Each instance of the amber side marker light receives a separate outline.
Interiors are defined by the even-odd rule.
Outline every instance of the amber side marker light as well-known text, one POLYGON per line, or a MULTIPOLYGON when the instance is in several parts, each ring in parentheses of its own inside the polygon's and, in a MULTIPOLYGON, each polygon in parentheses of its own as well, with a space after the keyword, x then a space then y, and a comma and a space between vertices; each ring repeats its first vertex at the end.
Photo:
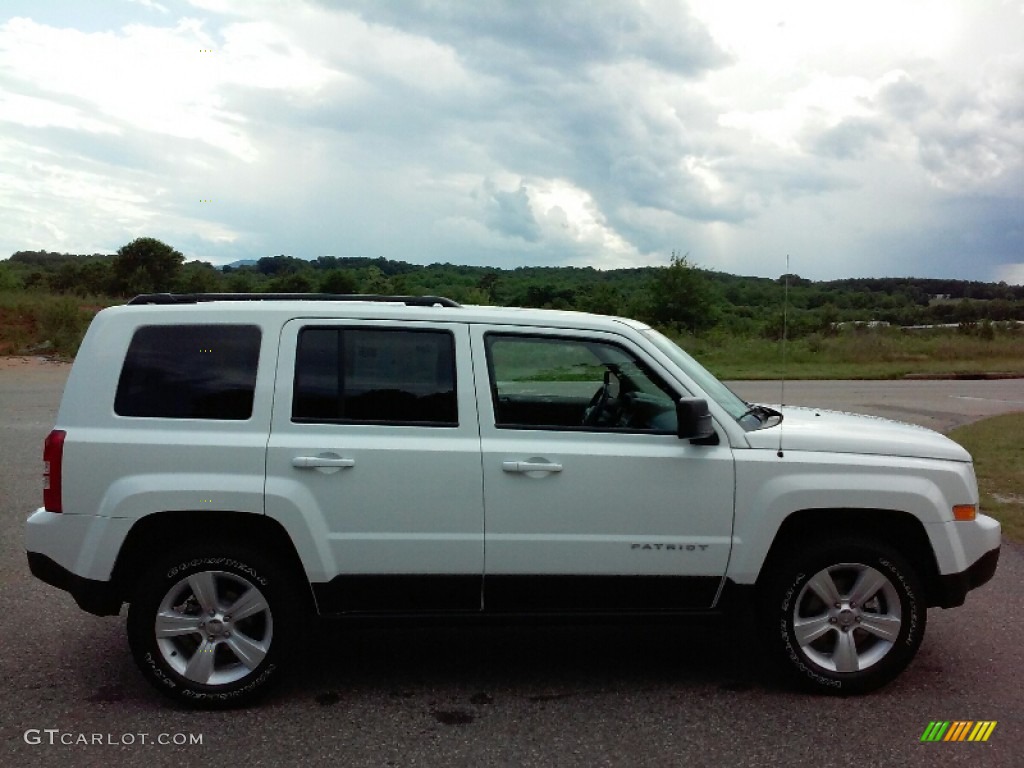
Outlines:
POLYGON ((972 504, 953 505, 953 516, 955 521, 971 521, 975 520, 977 512, 977 506, 972 504))

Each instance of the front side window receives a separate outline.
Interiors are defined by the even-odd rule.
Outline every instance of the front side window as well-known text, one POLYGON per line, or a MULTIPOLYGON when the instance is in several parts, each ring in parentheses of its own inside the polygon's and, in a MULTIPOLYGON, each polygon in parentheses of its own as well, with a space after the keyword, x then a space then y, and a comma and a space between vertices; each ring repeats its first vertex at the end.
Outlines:
POLYGON ((602 341, 536 336, 487 334, 486 344, 496 424, 500 428, 569 429, 672 433, 676 431, 675 397, 671 389, 634 355, 620 346, 602 341))
POLYGON ((299 332, 296 360, 292 420, 296 422, 341 423, 412 424, 434 426, 458 426, 456 393, 454 339, 448 331, 322 327, 306 327, 299 332))
POLYGON ((177 324, 139 327, 132 337, 119 379, 114 406, 115 413, 121 416, 182 419, 245 420, 251 417, 262 331, 256 326, 230 325, 177 324))

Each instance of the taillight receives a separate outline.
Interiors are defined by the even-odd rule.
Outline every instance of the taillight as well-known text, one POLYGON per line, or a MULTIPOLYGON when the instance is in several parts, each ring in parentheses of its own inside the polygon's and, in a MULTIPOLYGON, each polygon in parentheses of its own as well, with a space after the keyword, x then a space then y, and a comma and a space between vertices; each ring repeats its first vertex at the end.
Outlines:
POLYGON ((52 430, 44 441, 43 459, 44 463, 43 478, 43 503, 46 510, 52 512, 62 513, 62 467, 63 449, 66 432, 62 430, 52 430))

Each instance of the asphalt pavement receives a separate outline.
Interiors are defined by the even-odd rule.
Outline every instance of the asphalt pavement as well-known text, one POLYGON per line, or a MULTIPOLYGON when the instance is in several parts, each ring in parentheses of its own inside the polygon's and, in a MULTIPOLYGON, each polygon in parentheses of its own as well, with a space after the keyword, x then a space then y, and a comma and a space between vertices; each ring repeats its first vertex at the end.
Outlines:
MULTIPOLYGON (((136 672, 125 641, 124 617, 97 618, 81 612, 69 596, 30 577, 21 544, 24 517, 40 503, 42 442, 54 420, 67 367, 0 368, 0 698, 0 766, 383 766, 986 766, 1024 766, 1024 645, 1022 637, 1024 550, 1005 544, 996 578, 956 610, 930 610, 927 633, 916 661, 896 682, 871 696, 836 698, 798 694, 778 687, 757 663, 757 639, 739 625, 495 626, 336 625, 310 630, 312 646, 287 684, 257 708, 200 714, 168 705, 136 672), (932 720, 997 721, 986 743, 921 743, 921 735, 932 720)), ((1024 409, 1024 385, 1004 382, 787 382, 785 401, 883 415, 943 428, 999 411, 1024 409)), ((747 382, 735 386, 747 398, 777 404, 777 384, 747 382)))

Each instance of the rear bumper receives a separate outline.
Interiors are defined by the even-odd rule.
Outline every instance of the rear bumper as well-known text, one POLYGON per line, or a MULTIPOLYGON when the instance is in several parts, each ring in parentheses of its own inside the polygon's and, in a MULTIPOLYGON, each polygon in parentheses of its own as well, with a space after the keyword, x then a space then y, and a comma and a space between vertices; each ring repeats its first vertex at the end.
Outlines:
POLYGON ((98 616, 115 615, 119 613, 123 601, 116 591, 112 582, 103 582, 85 578, 73 573, 45 555, 37 552, 27 552, 30 571, 35 577, 46 583, 70 593, 81 609, 98 616))
POLYGON ((983 555, 964 571, 958 573, 942 575, 938 578, 931 603, 939 607, 948 608, 959 606, 963 604, 969 591, 981 586, 991 580, 996 570, 1001 549, 997 546, 983 555))

